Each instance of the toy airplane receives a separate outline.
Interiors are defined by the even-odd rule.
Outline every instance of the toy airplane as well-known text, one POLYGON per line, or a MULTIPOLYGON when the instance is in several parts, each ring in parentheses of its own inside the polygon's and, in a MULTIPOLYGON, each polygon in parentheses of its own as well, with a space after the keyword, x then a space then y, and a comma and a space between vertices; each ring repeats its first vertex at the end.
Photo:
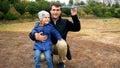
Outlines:
POLYGON ((72 5, 73 6, 63 6, 60 8, 71 8, 69 9, 80 8, 88 5, 83 5, 75 6, 74 3, 74 1, 72 5))
POLYGON ((85 6, 87 5, 81 5, 77 6, 74 5, 70 6, 63 6, 60 8, 71 8, 69 9, 80 8, 85 6))

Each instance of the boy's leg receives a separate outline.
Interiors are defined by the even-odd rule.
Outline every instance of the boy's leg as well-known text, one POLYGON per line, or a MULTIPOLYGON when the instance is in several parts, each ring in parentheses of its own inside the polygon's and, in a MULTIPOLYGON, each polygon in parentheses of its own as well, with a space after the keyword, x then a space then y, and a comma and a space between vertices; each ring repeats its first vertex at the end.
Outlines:
POLYGON ((39 50, 35 50, 34 60, 35 62, 35 68, 40 68, 40 57, 41 51, 39 50))
POLYGON ((45 53, 44 54, 47 62, 48 68, 53 68, 53 60, 51 52, 51 50, 47 50, 43 52, 45 53))

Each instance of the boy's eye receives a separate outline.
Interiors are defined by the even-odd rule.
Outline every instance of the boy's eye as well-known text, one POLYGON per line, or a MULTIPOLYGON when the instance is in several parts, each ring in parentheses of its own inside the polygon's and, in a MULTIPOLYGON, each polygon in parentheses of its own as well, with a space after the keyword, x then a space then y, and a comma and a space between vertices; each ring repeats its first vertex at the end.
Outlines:
POLYGON ((43 17, 46 18, 51 18, 49 17, 43 17))

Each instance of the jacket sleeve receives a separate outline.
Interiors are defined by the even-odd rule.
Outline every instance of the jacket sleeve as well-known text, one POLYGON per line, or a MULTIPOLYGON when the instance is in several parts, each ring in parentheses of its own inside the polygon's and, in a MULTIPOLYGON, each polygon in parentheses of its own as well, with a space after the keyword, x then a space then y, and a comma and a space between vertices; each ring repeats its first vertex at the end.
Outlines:
POLYGON ((51 25, 51 29, 52 27, 51 32, 56 38, 58 40, 62 39, 62 37, 58 31, 51 25))
POLYGON ((35 28, 37 27, 38 23, 36 23, 36 24, 32 30, 29 34, 29 38, 34 41, 36 41, 35 36, 35 32, 37 32, 35 28))
POLYGON ((67 20, 67 29, 70 31, 80 31, 81 27, 81 25, 79 19, 77 15, 73 16, 72 17, 73 23, 67 20))

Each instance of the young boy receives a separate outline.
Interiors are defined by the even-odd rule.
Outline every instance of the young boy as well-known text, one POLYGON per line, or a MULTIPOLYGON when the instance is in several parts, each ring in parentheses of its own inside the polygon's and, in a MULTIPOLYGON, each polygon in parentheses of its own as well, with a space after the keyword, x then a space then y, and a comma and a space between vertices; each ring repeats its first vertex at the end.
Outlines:
POLYGON ((41 56, 41 53, 44 53, 46 61, 47 61, 47 64, 48 68, 53 68, 53 61, 51 53, 52 51, 51 52, 52 48, 51 35, 51 33, 55 35, 55 36, 58 40, 62 40, 62 38, 56 29, 49 23, 50 19, 50 14, 46 11, 43 10, 43 11, 38 12, 38 16, 40 20, 40 22, 37 22, 31 33, 31 35, 38 34, 39 34, 43 33, 41 34, 47 36, 47 39, 45 41, 41 41, 35 40, 34 47, 35 53, 34 58, 35 64, 35 68, 40 68, 40 64, 41 58, 40 60, 41 56))

